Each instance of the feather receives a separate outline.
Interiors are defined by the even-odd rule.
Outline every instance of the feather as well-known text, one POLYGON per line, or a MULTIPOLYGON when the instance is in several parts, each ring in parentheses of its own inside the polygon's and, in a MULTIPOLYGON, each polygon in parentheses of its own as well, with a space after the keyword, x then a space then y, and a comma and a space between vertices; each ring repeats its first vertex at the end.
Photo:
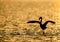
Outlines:
POLYGON ((39 23, 39 21, 29 21, 26 23, 39 23))

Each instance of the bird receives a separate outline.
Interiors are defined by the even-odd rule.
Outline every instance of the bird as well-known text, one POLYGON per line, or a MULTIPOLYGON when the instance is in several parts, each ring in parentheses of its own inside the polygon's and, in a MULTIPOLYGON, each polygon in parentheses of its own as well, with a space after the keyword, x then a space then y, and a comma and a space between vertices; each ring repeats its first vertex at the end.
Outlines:
POLYGON ((55 22, 50 20, 49 20, 42 24, 42 17, 39 17, 39 21, 33 20, 35 21, 29 21, 26 23, 38 23, 43 31, 43 34, 45 34, 44 30, 46 30, 48 22, 49 23, 55 24, 55 22))

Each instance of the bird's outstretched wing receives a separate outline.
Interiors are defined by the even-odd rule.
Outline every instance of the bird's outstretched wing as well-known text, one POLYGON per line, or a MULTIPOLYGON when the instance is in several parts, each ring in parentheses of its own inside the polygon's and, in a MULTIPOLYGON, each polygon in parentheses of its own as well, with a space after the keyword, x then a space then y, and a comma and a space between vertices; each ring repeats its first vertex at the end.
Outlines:
POLYGON ((39 23, 39 21, 29 21, 26 23, 39 23))
POLYGON ((46 27, 47 23, 51 23, 55 24, 55 22, 53 21, 47 21, 42 25, 45 25, 46 27))

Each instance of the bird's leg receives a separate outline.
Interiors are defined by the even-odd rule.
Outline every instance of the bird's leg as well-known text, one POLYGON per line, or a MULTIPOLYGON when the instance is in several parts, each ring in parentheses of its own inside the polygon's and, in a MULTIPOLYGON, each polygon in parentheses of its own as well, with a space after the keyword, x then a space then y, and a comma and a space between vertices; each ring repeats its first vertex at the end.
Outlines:
POLYGON ((45 37, 45 33, 43 29, 43 34, 45 37))
POLYGON ((43 31, 43 36, 45 33, 43 29, 43 31))
POLYGON ((45 34, 44 30, 43 32, 43 36, 45 34))

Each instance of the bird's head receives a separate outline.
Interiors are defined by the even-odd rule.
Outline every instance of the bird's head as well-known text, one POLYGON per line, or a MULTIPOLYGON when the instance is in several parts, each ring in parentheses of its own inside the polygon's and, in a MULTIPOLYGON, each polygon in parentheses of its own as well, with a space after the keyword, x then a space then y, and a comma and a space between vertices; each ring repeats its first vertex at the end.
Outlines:
POLYGON ((42 22, 42 17, 41 18, 40 16, 39 21, 42 22))
POLYGON ((41 17, 40 17, 39 20, 43 18, 41 17))

